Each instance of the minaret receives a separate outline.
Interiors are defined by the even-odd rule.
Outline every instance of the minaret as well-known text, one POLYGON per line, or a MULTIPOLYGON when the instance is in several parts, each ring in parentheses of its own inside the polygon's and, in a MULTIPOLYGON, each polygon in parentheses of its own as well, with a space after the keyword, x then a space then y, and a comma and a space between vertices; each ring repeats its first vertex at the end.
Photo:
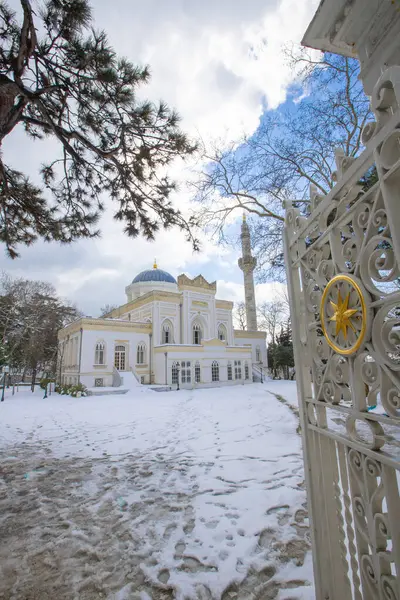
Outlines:
POLYGON ((255 296, 253 272, 256 266, 257 260, 252 256, 251 251, 250 232, 247 224, 245 215, 243 215, 243 220, 241 230, 242 258, 240 258, 238 262, 239 268, 243 271, 244 275, 245 298, 246 314, 247 330, 257 330, 257 321, 255 296))

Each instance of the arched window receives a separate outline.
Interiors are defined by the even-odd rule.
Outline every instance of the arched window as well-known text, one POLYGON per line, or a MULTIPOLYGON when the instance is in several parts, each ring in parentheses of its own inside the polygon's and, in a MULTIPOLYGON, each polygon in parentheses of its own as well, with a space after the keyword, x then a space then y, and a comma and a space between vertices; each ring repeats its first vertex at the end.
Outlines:
POLYGON ((198 360, 195 364, 195 381, 196 383, 200 383, 201 379, 201 370, 199 361, 198 360))
POLYGON ((226 328, 224 324, 220 324, 218 328, 218 339, 221 341, 226 341, 227 339, 227 332, 226 328))
POLYGON ((124 345, 116 345, 115 348, 114 365, 117 370, 125 370, 126 358, 126 349, 124 345))
POLYGON ((193 344, 197 344, 195 345, 201 344, 202 336, 202 329, 200 324, 196 322, 196 323, 193 324, 193 344))
POLYGON ((236 360, 234 361, 235 373, 235 380, 238 380, 242 378, 242 371, 241 362, 240 360, 236 360))
POLYGON ((260 346, 257 346, 256 349, 256 362, 261 362, 261 353, 260 346))
POLYGON ((162 337, 161 335, 162 340, 161 343, 164 344, 168 344, 173 343, 173 328, 172 324, 169 320, 165 320, 163 323, 162 328, 162 337))
POLYGON ((227 368, 227 378, 230 382, 233 378, 232 371, 232 365, 231 361, 228 361, 227 368))
POLYGON ((142 342, 138 344, 137 349, 137 354, 136 363, 139 364, 144 364, 145 362, 145 355, 146 347, 144 343, 142 342))
POLYGON ((95 349, 95 359, 94 364, 97 365, 104 365, 105 363, 104 359, 105 355, 105 346, 104 342, 97 342, 95 349))
POLYGON ((178 382, 178 364, 175 360, 172 365, 172 384, 177 384, 178 382))
POLYGON ((213 361, 212 364, 212 370, 211 368, 212 374, 212 381, 215 382, 219 381, 219 365, 217 361, 213 361))
POLYGON ((247 361, 246 360, 244 368, 245 374, 245 380, 249 380, 249 366, 247 361))

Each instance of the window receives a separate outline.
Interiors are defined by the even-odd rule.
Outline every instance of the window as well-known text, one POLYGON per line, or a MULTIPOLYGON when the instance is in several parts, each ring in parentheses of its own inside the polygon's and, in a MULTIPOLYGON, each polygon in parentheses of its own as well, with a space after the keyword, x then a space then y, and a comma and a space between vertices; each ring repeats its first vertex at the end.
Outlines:
POLYGON ((181 382, 184 383, 191 383, 191 362, 189 361, 181 361, 181 382))
POLYGON ((145 344, 143 343, 139 343, 137 347, 137 356, 136 363, 139 364, 144 364, 145 360, 145 344))
POLYGON ((172 384, 177 384, 178 382, 178 364, 177 362, 173 362, 172 367, 172 384))
POLYGON ((105 363, 104 359, 105 351, 104 353, 105 347, 105 346, 104 342, 99 342, 96 344, 95 353, 95 365, 104 365, 105 363))
POLYGON ((261 353, 260 346, 257 346, 256 349, 256 362, 261 362, 261 353))
POLYGON ((213 361, 212 364, 212 381, 215 382, 219 381, 219 365, 217 361, 213 361))
POLYGON ((247 361, 246 360, 244 368, 245 374, 245 380, 249 380, 249 366, 247 361))
POLYGON ((195 381, 196 383, 200 383, 201 379, 201 374, 200 363, 197 361, 195 364, 195 381))
POLYGON ((102 387, 104 386, 103 379, 104 378, 95 378, 95 379, 94 383, 95 387, 102 387))
POLYGON ((232 371, 232 364, 229 360, 228 362, 227 367, 227 378, 230 382, 233 378, 232 371))
POLYGON ((234 362, 235 376, 235 380, 238 380, 242 378, 242 374, 241 361, 239 360, 235 360, 234 362))
POLYGON ((227 337, 227 333, 225 325, 221 324, 220 324, 218 328, 218 339, 221 341, 226 341, 227 337))
POLYGON ((161 335, 162 340, 161 342, 162 344, 166 344, 173 343, 173 335, 172 337, 173 328, 171 322, 167 320, 168 321, 164 321, 162 328, 162 337, 161 335))
POLYGON ((126 349, 124 345, 116 345, 115 348, 114 366, 118 371, 122 370, 121 371, 125 370, 126 354, 126 349))
POLYGON ((193 326, 193 344, 197 344, 195 345, 201 344, 202 334, 201 326, 197 323, 196 322, 193 326))

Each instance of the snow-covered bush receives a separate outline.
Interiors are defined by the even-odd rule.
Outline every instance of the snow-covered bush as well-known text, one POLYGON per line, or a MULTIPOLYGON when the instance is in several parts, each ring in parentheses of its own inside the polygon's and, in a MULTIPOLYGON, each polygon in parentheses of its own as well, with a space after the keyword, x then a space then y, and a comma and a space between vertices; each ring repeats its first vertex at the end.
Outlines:
POLYGON ((56 390, 55 391, 62 395, 69 395, 73 397, 83 397, 87 396, 87 390, 86 386, 81 383, 74 385, 69 385, 65 384, 56 386, 56 390))

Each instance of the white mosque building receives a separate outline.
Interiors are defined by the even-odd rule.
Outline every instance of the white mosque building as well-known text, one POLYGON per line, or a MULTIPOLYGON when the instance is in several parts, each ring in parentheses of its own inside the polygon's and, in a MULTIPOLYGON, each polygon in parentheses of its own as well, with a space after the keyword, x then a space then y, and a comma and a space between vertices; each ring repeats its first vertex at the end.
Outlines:
POLYGON ((175 278, 154 264, 153 268, 139 273, 125 289, 127 302, 101 318, 82 317, 59 331, 59 368, 58 376, 62 383, 73 384, 80 382, 89 388, 126 386, 131 381, 147 384, 156 384, 186 387, 201 387, 250 383, 267 364, 266 333, 257 329, 253 274, 256 262, 251 255, 250 236, 247 222, 243 219, 241 240, 243 252, 239 265, 244 274, 246 309, 248 330, 234 330, 232 316, 233 302, 216 298, 217 282, 209 283, 201 274, 192 279, 183 274, 175 278))

